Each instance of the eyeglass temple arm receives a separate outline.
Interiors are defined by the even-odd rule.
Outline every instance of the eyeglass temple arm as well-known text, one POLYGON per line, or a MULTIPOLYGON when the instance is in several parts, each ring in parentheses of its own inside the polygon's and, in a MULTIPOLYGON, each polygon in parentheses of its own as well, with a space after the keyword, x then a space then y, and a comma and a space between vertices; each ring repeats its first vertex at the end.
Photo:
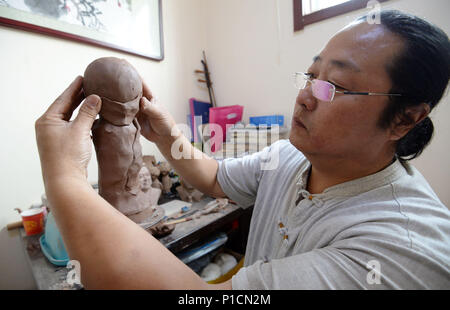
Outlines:
POLYGON ((403 96, 400 94, 395 94, 381 93, 363 92, 345 91, 337 91, 337 90, 334 92, 339 93, 345 94, 358 95, 375 95, 392 96, 403 96))
MULTIPOLYGON (((371 95, 390 96, 402 96, 402 94, 393 94, 381 93, 363 92, 345 91, 339 91, 335 90, 336 93, 348 94, 353 95, 371 95)), ((297 72, 293 74, 295 75, 293 76, 302 75, 306 80, 311 81, 312 81, 309 74, 302 72, 297 72)))

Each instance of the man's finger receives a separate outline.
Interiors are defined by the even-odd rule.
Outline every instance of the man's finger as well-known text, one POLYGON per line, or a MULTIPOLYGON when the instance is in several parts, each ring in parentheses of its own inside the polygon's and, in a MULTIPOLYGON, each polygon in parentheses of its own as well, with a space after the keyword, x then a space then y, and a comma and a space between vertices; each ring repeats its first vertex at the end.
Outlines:
POLYGON ((148 98, 142 97, 139 104, 140 109, 138 113, 137 114, 137 118, 139 123, 141 127, 141 132, 148 132, 151 130, 150 125, 150 118, 154 119, 157 114, 158 116, 158 111, 155 111, 155 109, 154 104, 153 104, 146 99, 148 98))
POLYGON ((53 103, 48 109, 46 113, 61 114, 65 118, 79 105, 83 97, 82 95, 80 98, 80 93, 82 89, 83 78, 79 75, 69 86, 53 103))
POLYGON ((149 100, 150 102, 153 98, 153 96, 151 91, 148 86, 143 80, 142 78, 141 78, 143 82, 143 96, 149 100))
POLYGON ((143 114, 147 116, 155 116, 155 112, 156 114, 158 111, 154 109, 156 108, 154 103, 151 103, 146 97, 142 97, 140 101, 140 112, 143 114))
POLYGON ((68 121, 70 120, 74 110, 78 107, 85 97, 85 95, 83 89, 81 89, 79 93, 74 98, 72 102, 72 104, 69 108, 69 110, 64 113, 63 114, 63 120, 68 121))
POLYGON ((83 130, 90 131, 95 120, 101 108, 101 98, 96 95, 90 95, 85 101, 82 105, 77 116, 73 122, 73 125, 82 128, 83 130))

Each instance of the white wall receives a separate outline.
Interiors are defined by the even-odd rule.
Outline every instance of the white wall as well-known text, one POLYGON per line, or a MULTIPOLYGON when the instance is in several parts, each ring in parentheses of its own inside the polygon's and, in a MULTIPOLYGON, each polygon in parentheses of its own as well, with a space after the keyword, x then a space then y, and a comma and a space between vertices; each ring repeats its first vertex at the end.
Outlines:
MULTIPOLYGON (((367 9, 356 11, 307 26, 301 31, 293 33, 292 0, 207 0, 208 30, 207 34, 208 50, 214 81, 216 85, 215 94, 219 105, 239 104, 245 106, 244 116, 248 122, 248 116, 275 113, 282 113, 285 117, 285 121, 290 124, 297 91, 292 85, 292 72, 307 70, 313 57, 318 53, 332 36, 345 25, 364 13, 367 9)), ((450 166, 447 161, 450 150, 450 127, 448 120, 450 113, 450 98, 448 95, 432 113, 436 134, 431 144, 418 159, 412 163, 422 172, 443 202, 450 208, 450 193, 448 185, 448 179, 450 175, 450 166)), ((450 10, 450 0, 392 0, 382 4, 382 8, 391 8, 403 10, 425 18, 443 29, 446 33, 450 35, 450 21, 448 17, 450 10)))
MULTIPOLYGON (((9 222, 20 220, 13 209, 17 207, 24 209, 37 202, 44 191, 34 133, 34 122, 57 96, 94 59, 109 55, 125 58, 137 68, 162 103, 166 105, 178 122, 184 122, 188 111, 187 100, 191 97, 208 100, 207 92, 197 82, 193 71, 200 68, 201 50, 206 49, 219 106, 237 104, 245 106, 245 116, 282 113, 289 124, 296 95, 291 76, 294 71, 306 70, 313 57, 334 33, 363 12, 363 10, 308 26, 302 31, 293 33, 292 0, 163 0, 163 11, 165 46, 165 61, 158 62, 56 38, 0 27, 0 88, 2 97, 0 104, 1 126, 0 139, 3 143, 0 155, 1 168, 0 185, 0 257, 0 288, 34 288, 33 282, 19 243, 17 234, 8 232, 3 227, 9 222)), ((445 161, 450 151, 449 143, 450 125, 445 122, 445 117, 450 115, 449 97, 435 110, 434 119, 437 134, 432 144, 415 163, 430 182, 443 202, 450 207, 450 195, 447 183, 450 167, 445 161)), ((450 7, 449 0, 392 0, 382 6, 398 8, 425 17, 450 33, 450 23, 447 17, 450 7)), ((95 154, 89 167, 89 179, 94 182, 98 178, 95 154)), ((142 140, 144 155, 157 152, 152 144, 142 140)))
MULTIPOLYGON (((203 0, 163 0, 163 9, 165 59, 161 63, 142 58, 74 42, 4 27, 0 27, 0 84, 1 96, 0 109, 1 121, 0 140, 2 144, 0 155, 1 170, 0 183, 0 288, 33 288, 34 286, 19 243, 18 235, 14 232, 10 233, 4 229, 7 223, 20 220, 14 208, 26 209, 33 203, 40 202, 41 195, 44 191, 34 131, 34 122, 77 75, 82 75, 87 65, 96 58, 107 56, 114 56, 126 59, 135 66, 161 103, 165 104, 178 122, 185 122, 188 111, 188 98, 208 99, 208 94, 196 81, 194 70, 201 67, 202 50, 205 46, 206 34, 204 18, 203 0)), ((89 180, 95 182, 97 178, 97 167, 94 152, 89 169, 89 180)), ((143 154, 153 154, 157 152, 152 143, 142 140, 143 154)))

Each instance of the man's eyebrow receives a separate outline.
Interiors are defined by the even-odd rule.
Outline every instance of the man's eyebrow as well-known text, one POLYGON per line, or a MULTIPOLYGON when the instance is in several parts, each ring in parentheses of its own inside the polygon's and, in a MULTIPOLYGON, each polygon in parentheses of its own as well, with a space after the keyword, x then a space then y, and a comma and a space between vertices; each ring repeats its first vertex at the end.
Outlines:
MULTIPOLYGON (((333 66, 337 67, 341 69, 350 70, 357 72, 359 72, 361 71, 359 67, 355 64, 352 62, 344 60, 331 60, 330 63, 333 66)), ((319 62, 323 59, 318 55, 313 57, 313 63, 319 62)))

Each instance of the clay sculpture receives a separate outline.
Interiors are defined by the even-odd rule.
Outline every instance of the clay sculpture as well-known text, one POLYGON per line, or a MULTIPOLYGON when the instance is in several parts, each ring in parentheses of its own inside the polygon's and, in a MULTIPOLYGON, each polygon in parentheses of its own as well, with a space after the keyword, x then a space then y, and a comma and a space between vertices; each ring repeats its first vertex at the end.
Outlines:
POLYGON ((143 193, 147 195, 147 197, 145 200, 149 202, 150 206, 156 206, 161 195, 162 191, 161 189, 155 188, 151 186, 152 184, 152 180, 151 175, 146 165, 143 165, 140 171, 139 176, 141 185, 141 189, 143 193))
MULTIPOLYGON (((140 135, 140 127, 136 117, 139 107, 139 102, 143 94, 142 81, 137 71, 125 60, 112 57, 105 57, 94 61, 85 69, 83 86, 86 97, 94 93, 103 100, 99 119, 95 121, 92 131, 93 140, 97 156, 99 172, 99 194, 122 213, 128 216, 141 213, 145 210, 146 216, 155 220, 152 214, 152 204, 149 200, 148 188, 145 192, 140 182, 139 174, 143 165, 141 146, 139 141, 140 135)), ((138 220, 149 224, 150 222, 140 216, 138 220)))
POLYGON ((150 167, 156 166, 157 165, 155 156, 151 155, 145 155, 144 157, 143 155, 143 160, 145 165, 150 169, 150 167))
POLYGON ((161 190, 162 192, 163 186, 159 179, 160 174, 160 170, 157 165, 155 157, 152 155, 147 155, 142 157, 145 165, 148 169, 151 175, 152 182, 151 187, 153 187, 161 190))
POLYGON ((160 172, 159 168, 155 166, 149 169, 151 174, 152 180, 152 187, 157 188, 161 190, 163 189, 163 186, 160 180, 159 181, 160 172))
POLYGON ((167 162, 161 162, 158 167, 160 171, 162 184, 163 186, 163 193, 166 194, 171 193, 172 181, 169 175, 171 168, 170 164, 167 162))
POLYGON ((188 202, 197 202, 201 200, 204 196, 205 195, 196 189, 189 183, 184 179, 183 180, 180 176, 180 181, 181 185, 177 187, 176 188, 176 192, 177 191, 181 199, 182 200, 188 202))

